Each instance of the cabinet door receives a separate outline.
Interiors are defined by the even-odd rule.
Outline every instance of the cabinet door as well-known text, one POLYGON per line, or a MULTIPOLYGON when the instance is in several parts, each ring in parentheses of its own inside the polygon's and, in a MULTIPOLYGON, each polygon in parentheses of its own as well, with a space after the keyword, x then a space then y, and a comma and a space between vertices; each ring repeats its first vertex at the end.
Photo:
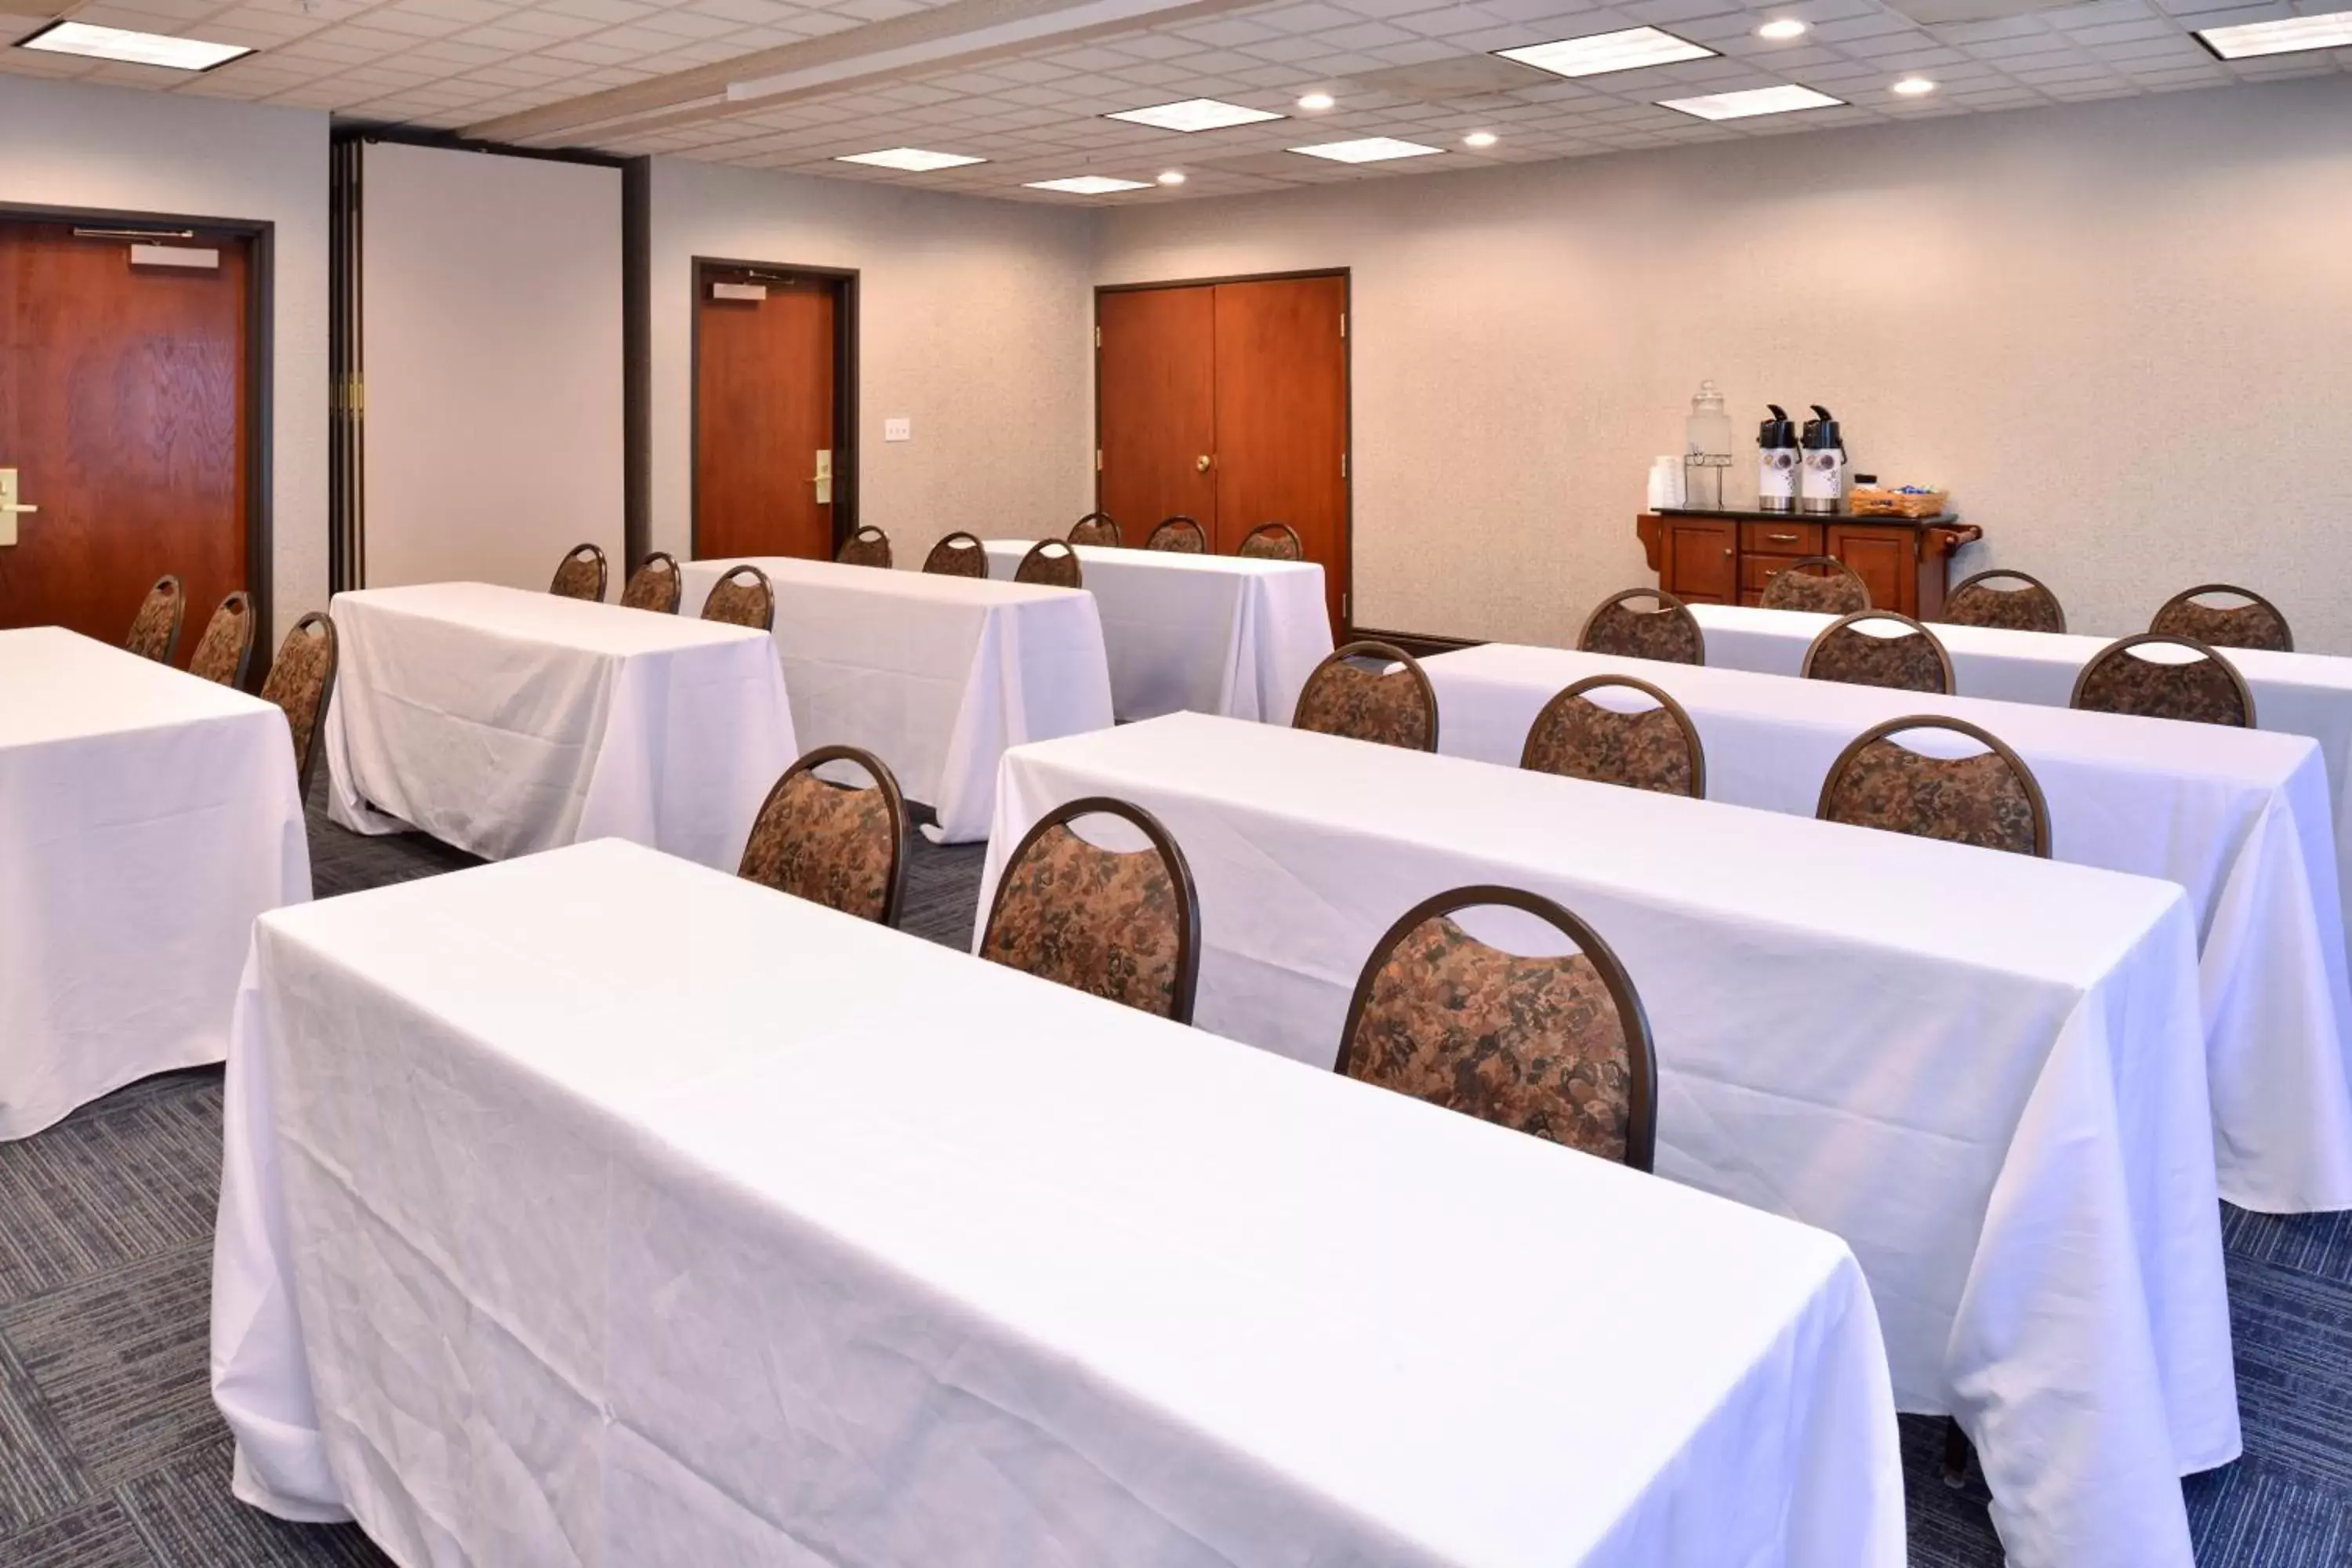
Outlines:
POLYGON ((1862 577, 1870 593, 1873 607, 1917 616, 1916 583, 1916 534, 1909 529, 1833 524, 1829 526, 1826 552, 1845 563, 1862 577))
POLYGON ((1729 521, 1669 518, 1663 523, 1660 581, 1664 588, 1689 602, 1729 604, 1737 600, 1737 525, 1729 521))

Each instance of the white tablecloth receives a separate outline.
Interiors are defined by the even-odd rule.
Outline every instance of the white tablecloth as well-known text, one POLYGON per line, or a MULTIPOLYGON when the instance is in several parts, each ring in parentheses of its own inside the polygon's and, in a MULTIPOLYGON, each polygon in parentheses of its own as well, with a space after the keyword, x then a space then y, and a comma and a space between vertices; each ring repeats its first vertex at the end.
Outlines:
POLYGON ((58 627, 0 630, 0 1140, 28 1136, 117 1088, 152 1073, 222 1059, 240 963, 257 914, 310 898, 310 866, 287 721, 276 706, 58 627))
POLYGON ((1459 884, 1506 883, 1553 896, 1590 921, 1625 962, 1654 1029, 1662 1076, 1659 1173, 1843 1235, 1870 1277, 1903 1409, 1958 1413, 1979 1447, 2004 1542, 2019 1568, 2151 1568, 2190 1562, 2179 1476, 2229 1460, 2240 1449, 2189 907, 2180 889, 2146 879, 1265 726, 1180 715, 1008 753, 982 909, 1004 854, 1040 815, 1072 797, 1108 794, 1156 812, 1191 860, 1206 931, 1195 1018, 1202 1027, 1320 1065, 1332 1061, 1360 967, 1389 924, 1422 898, 1459 884))
MULTIPOLYGON (((790 558, 753 557, 776 591, 774 641, 782 657, 797 731, 807 747, 850 743, 872 751, 891 767, 907 796, 933 807, 941 837, 953 843, 977 840, 988 831, 999 759, 1007 746, 1110 726, 1114 714, 1102 626, 1093 599, 1084 592, 790 558)), ((739 561, 686 563, 681 615, 697 616, 717 579, 739 561)))
POLYGON ((388 833, 414 826, 482 857, 503 859, 602 836, 619 836, 724 869, 737 866, 760 802, 797 753, 792 712, 777 665, 756 631, 492 584, 452 583, 339 594, 330 606, 340 639, 340 673, 324 730, 332 820, 363 833, 388 833))
MULTIPOLYGON (((1076 546, 1086 590, 1095 595, 1103 625, 1116 714, 1127 721, 1186 710, 1287 724, 1307 676, 1334 649, 1320 564, 1100 546, 1076 546)), ((1009 581, 1035 542, 995 539, 985 543, 992 577, 1009 581)))
MULTIPOLYGON (((1444 751, 1516 767, 1530 724, 1549 698, 1575 680, 1600 674, 1631 675, 1664 689, 1688 710, 1705 747, 1708 799, 1812 816, 1827 771, 1847 743, 1874 723, 1909 714, 1938 713, 1974 722, 2011 744, 2032 770, 2049 802, 2056 858, 2179 882, 2188 889, 2200 934, 2200 986, 2221 1195, 2245 1207, 2279 1214, 2352 1208, 2352 1011, 2326 769, 2315 743, 2303 737, 2175 723, 1509 645, 1483 645, 1423 662, 1440 700, 1444 751)), ((1906 737, 1922 749, 1963 752, 1929 735, 1906 737)))
POLYGON ((289 1518, 356 1517, 397 1561, 530 1565, 889 1563, 936 1568, 1102 1568, 1102 1564, 1885 1565, 1903 1562, 1901 1483, 1883 1355, 1867 1289, 1836 1238, 1201 1034, 625 845, 606 843, 343 899, 258 930, 232 1059, 214 1303, 214 1391, 238 1439, 237 1495, 289 1518))

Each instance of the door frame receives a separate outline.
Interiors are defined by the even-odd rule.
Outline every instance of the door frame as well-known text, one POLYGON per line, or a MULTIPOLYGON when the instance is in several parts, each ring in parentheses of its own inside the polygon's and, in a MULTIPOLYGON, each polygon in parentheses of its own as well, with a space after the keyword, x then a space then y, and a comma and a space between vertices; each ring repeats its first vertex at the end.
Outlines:
POLYGON ((707 271, 746 271, 825 279, 834 285, 835 297, 834 496, 835 554, 858 527, 859 467, 857 460, 858 320, 859 270, 695 255, 689 258, 689 426, 688 431, 689 555, 699 557, 699 387, 701 307, 707 271))
MULTIPOLYGON (((78 226, 193 230, 239 238, 248 244, 244 416, 247 431, 243 457, 247 475, 245 517, 247 591, 252 599, 257 631, 267 634, 262 658, 249 661, 245 688, 257 692, 275 649, 273 545, 273 417, 275 222, 128 210, 0 202, 0 220, 78 226)), ((199 607, 209 617, 213 606, 199 607)))
MULTIPOLYGON (((1102 481, 1099 459, 1102 437, 1102 406, 1099 369, 1101 300, 1105 295, 1229 284, 1337 278, 1343 289, 1343 320, 1352 323, 1352 268, 1338 267, 1103 284, 1095 286, 1093 317, 1096 343, 1090 367, 1093 381, 1094 447, 1098 460, 1093 475, 1094 503, 1100 508, 1102 481)), ((1352 583, 1354 558, 1353 519, 1353 483, 1352 327, 1342 333, 1343 417, 1342 534, 1346 543, 1346 565, 1339 584, 1343 612, 1342 640, 1353 635, 1352 583)))

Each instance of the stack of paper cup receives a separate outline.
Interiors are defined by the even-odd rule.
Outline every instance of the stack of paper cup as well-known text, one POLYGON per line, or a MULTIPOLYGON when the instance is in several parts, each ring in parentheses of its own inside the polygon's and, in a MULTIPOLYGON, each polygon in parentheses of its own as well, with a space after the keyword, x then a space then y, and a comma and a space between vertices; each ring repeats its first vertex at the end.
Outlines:
POLYGON ((1685 503, 1685 480, 1682 459, 1678 457, 1663 456, 1654 458, 1648 479, 1647 504, 1651 509, 1680 507, 1685 503))

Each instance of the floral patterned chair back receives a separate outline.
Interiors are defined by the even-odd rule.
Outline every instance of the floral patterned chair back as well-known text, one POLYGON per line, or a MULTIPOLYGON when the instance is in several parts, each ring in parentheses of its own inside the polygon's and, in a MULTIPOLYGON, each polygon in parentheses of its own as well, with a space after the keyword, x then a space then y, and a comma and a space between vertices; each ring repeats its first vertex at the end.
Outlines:
POLYGON ((1070 544, 1117 547, 1123 545, 1123 535, 1118 523, 1107 513, 1096 511, 1084 515, 1070 530, 1066 539, 1070 544))
POLYGON ((1083 586, 1083 574, 1080 562, 1071 546, 1062 541, 1048 539, 1038 542, 1027 552, 1017 568, 1014 580, 1021 583, 1074 589, 1083 586))
POLYGON ((972 578, 986 578, 989 574, 987 555, 982 541, 969 531, 955 531, 938 541, 928 554, 922 568, 923 573, 972 578))
POLYGON ((190 674, 233 688, 243 688, 255 639, 255 620, 249 596, 243 589, 227 594, 214 612, 192 654, 188 668, 190 674))
POLYGON ((2043 584, 2025 573, 1996 568, 1972 575, 1955 587, 1946 598, 1940 623, 1980 627, 2063 634, 2067 628, 2063 607, 2055 595, 2043 584), (1990 585, 2000 580, 2014 581, 2023 586, 2002 588, 1990 585))
POLYGON ((1661 589, 1636 587, 1615 594, 1597 606, 1583 626, 1577 646, 1580 651, 1692 665, 1705 665, 1705 643, 1702 629, 1685 604, 1678 596, 1661 589), (1655 610, 1635 609, 1633 601, 1654 600, 1655 610))
POLYGON ((771 790, 754 819, 739 869, 740 877, 862 919, 895 926, 902 900, 908 818, 902 795, 893 774, 878 757, 858 748, 837 745, 813 750, 792 764, 771 790), (861 787, 830 783, 816 771, 830 763, 848 763, 862 771, 872 783, 861 787))
POLYGON ((332 695, 338 654, 335 626, 326 615, 313 611, 300 618, 286 637, 263 683, 260 697, 282 709, 289 723, 299 784, 307 800, 318 751, 317 736, 332 695))
POLYGON ((674 557, 665 552, 650 552, 625 583, 621 601, 624 606, 663 614, 676 614, 681 605, 682 578, 674 557))
POLYGON ((1800 557, 1769 572, 1759 599, 1760 607, 1841 615, 1870 608, 1871 601, 1866 584, 1851 567, 1831 556, 1800 557))
POLYGON ((2292 636, 2284 616, 2268 600, 2252 591, 2229 584, 2210 584, 2186 590, 2166 602, 2151 620, 2149 631, 2188 639, 2210 647, 2293 652, 2292 636), (2197 602, 2206 595, 2231 595, 2245 602, 2231 605, 2214 605, 2197 602))
POLYGON ((1167 518, 1156 526, 1147 539, 1145 547, 1149 550, 1191 553, 1205 553, 1207 550, 1206 535, 1201 524, 1191 516, 1180 514, 1167 518))
POLYGON ((836 557, 838 563, 888 569, 893 565, 892 549, 887 533, 877 527, 867 525, 858 528, 842 546, 836 557))
POLYGON ((551 583, 550 592, 558 596, 601 603, 604 599, 607 579, 606 559, 601 548, 593 543, 583 543, 574 547, 561 563, 551 583))
POLYGON ((1173 840, 1151 813, 1125 802, 1100 796, 1075 800, 1053 811, 1033 826, 1008 858, 987 918, 979 954, 985 959, 1179 1022, 1191 1022, 1197 983, 1200 935, 1199 901, 1189 866, 1173 840), (1068 825, 1080 817, 1116 816, 1140 831, 1148 845, 1133 851, 1106 850, 1078 837, 1068 825))
POLYGON ((772 631, 774 606, 773 590, 765 574, 759 568, 744 563, 730 569, 713 586, 702 608, 700 618, 764 631, 772 631))
POLYGON ((2159 633, 2142 633, 2116 640, 2093 658, 2079 673, 2068 705, 2076 709, 2249 728, 2257 727, 2253 698, 2242 675, 2212 647, 2189 638, 2159 633), (2181 662, 2153 660, 2132 650, 2144 647, 2166 647, 2188 650, 2196 657, 2181 662))
POLYGON ((2009 746, 1976 724, 1932 714, 1891 719, 1864 731, 1843 750, 1828 771, 1816 811, 1819 818, 2049 858, 2051 832, 2046 799, 2026 763, 2009 746), (1923 730, 1958 734, 1985 749, 1974 754, 1950 757, 1931 756, 1903 744, 1894 737, 1923 730))
POLYGON ((1239 557, 1300 563, 1305 557, 1303 543, 1295 529, 1286 522, 1269 521, 1260 525, 1245 537, 1236 551, 1239 557))
POLYGON ((1685 710, 1667 693, 1650 683, 1628 677, 1600 675, 1579 680, 1552 698, 1530 727, 1520 761, 1521 768, 1594 782, 1700 798, 1705 795, 1704 754, 1699 737, 1685 710), (1588 694, 1605 688, 1627 689, 1645 696, 1655 705, 1632 711, 1603 706, 1588 694))
POLYGON ((1925 625, 1895 611, 1864 610, 1843 616, 1812 640, 1799 671, 1802 678, 1946 695, 1954 689, 1954 672, 1948 652, 1925 625), (1862 629, 1863 623, 1893 622, 1910 629, 1890 637, 1862 629))
POLYGON ((1294 728, 1427 752, 1437 750, 1438 711, 1434 690, 1416 659, 1402 650, 1382 642, 1362 641, 1342 647, 1319 663, 1303 686, 1293 716, 1294 728))
POLYGON ((167 664, 172 661, 181 632, 185 603, 182 584, 175 575, 165 574, 155 582, 142 601, 129 629, 124 645, 127 650, 144 658, 167 664))

